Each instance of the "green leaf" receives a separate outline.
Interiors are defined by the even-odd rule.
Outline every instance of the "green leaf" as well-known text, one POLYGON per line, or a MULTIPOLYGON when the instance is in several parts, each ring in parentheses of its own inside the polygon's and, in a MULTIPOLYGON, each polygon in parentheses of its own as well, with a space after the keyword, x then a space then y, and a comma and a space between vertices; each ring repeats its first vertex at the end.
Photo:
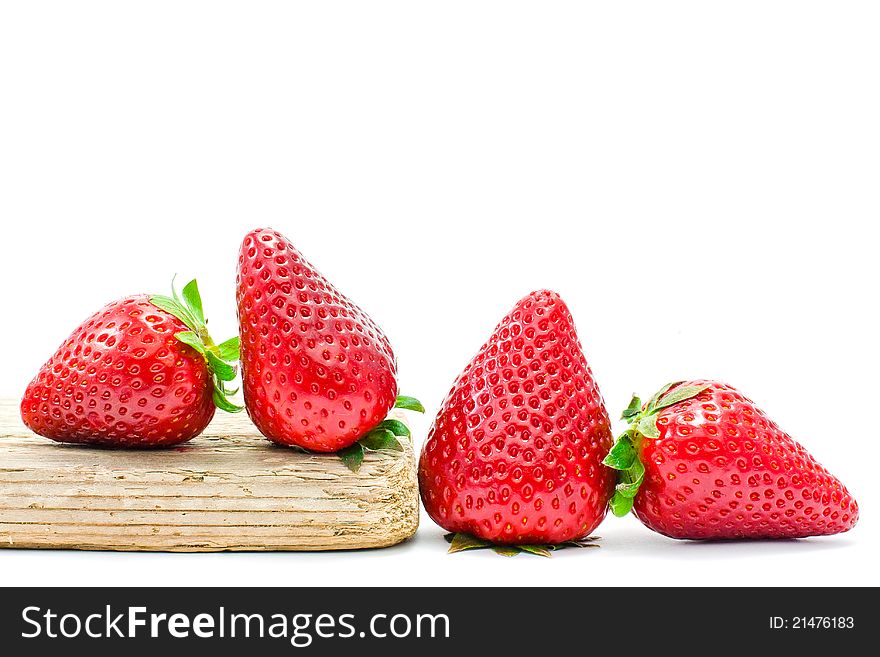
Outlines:
POLYGON ((667 391, 673 387, 681 384, 683 382, 679 381, 669 383, 662 387, 658 392, 653 395, 646 406, 646 413, 650 413, 656 410, 656 405, 658 401, 667 391))
POLYGON ((643 476, 634 481, 623 483, 618 483, 615 488, 617 494, 630 499, 635 499, 642 482, 643 476))
POLYGON ((615 488, 615 494, 630 499, 634 499, 637 494, 640 487, 640 483, 618 483, 615 488))
POLYGON ((207 350, 202 353, 204 353, 209 364, 215 375, 222 381, 231 381, 235 379, 236 373, 236 369, 221 359, 212 352, 207 350))
POLYGON ((547 545, 533 545, 529 544, 517 545, 499 545, 483 539, 464 533, 449 533, 444 536, 446 541, 450 543, 449 553, 453 553, 468 550, 488 548, 503 556, 511 557, 523 552, 549 558, 553 551, 569 547, 600 547, 592 543, 600 537, 592 536, 559 544, 547 545))
POLYGON ((549 546, 537 545, 520 545, 516 547, 518 547, 521 551, 540 556, 549 558, 552 554, 552 550, 549 546))
POLYGON ((382 428, 378 428, 373 430, 364 437, 358 441, 363 447, 373 450, 380 450, 385 449, 397 451, 402 451, 403 449, 395 434, 390 430, 382 428))
POLYGON ((423 413, 425 412, 425 408, 419 400, 413 397, 405 396, 398 396, 393 407, 423 413))
POLYGON ((237 394, 238 389, 231 390, 227 390, 223 381, 214 376, 213 381, 214 389, 213 394, 216 406, 219 402, 218 408, 227 412, 235 413, 243 411, 244 407, 235 404, 229 400, 230 396, 237 394))
POLYGON ((652 414, 641 418, 635 430, 646 438, 655 439, 660 438, 660 432, 656 424, 657 416, 652 414))
POLYGON ((574 548, 597 548, 601 546, 596 542, 601 538, 598 536, 588 536, 583 538, 569 541, 553 546, 553 549, 560 549, 569 547, 574 548))
POLYGON ((219 387, 215 386, 212 395, 215 406, 223 411, 231 413, 237 413, 243 411, 244 407, 236 405, 229 401, 223 391, 219 387))
POLYGON ((632 508, 633 504, 633 499, 620 494, 620 493, 616 491, 610 502, 610 507, 614 515, 618 517, 622 517, 628 514, 632 508))
POLYGON ((364 451, 362 446, 357 442, 352 445, 344 449, 337 452, 343 463, 353 472, 358 472, 364 460, 364 451))
POLYGON ((656 410, 660 410, 697 396, 710 386, 684 386, 676 388, 661 398, 657 403, 656 410))
POLYGON ((448 553, 454 553, 472 549, 478 549, 492 547, 492 543, 478 538, 469 534, 463 533, 455 533, 453 534, 448 534, 446 538, 451 544, 448 553))
POLYGON ((636 455, 629 468, 624 469, 619 476, 619 482, 615 487, 616 493, 624 497, 631 499, 635 497, 645 476, 645 467, 636 455))
POLYGON ((192 315, 200 325, 204 325, 205 321, 201 297, 198 289, 198 285, 195 278, 185 285, 182 291, 182 297, 188 309, 192 315))
POLYGON ((163 295, 152 295, 150 298, 150 303, 168 312, 176 315, 178 309, 183 307, 174 299, 163 295))
POLYGON ((190 329, 194 331, 198 330, 198 324, 186 308, 174 299, 166 296, 158 295, 150 296, 150 302, 157 307, 173 315, 186 325, 190 329))
POLYGON ((217 347, 220 358, 226 361, 238 361, 240 358, 240 338, 236 336, 222 343, 217 347))
POLYGON ((516 556, 522 552, 521 548, 517 546, 500 545, 492 546, 492 550, 496 553, 502 556, 508 557, 512 557, 516 556))
POLYGON ((627 473, 631 481, 639 483, 643 480, 646 471, 644 466, 640 459, 636 458, 631 467, 627 473))
POLYGON ((625 420, 629 420, 635 416, 640 412, 641 408, 641 401, 639 397, 635 395, 633 395, 628 407, 622 412, 621 419, 625 420))
POLYGON ((379 427, 391 431, 395 436, 406 437, 411 437, 411 432, 408 426, 403 422, 396 419, 388 419, 380 423, 379 427))
POLYGON ((630 497, 634 497, 643 481, 645 476, 646 471, 642 462, 637 458, 633 463, 631 468, 624 474, 623 481, 627 491, 626 496, 630 497))
POLYGON ((601 463, 616 470, 629 470, 632 466, 634 461, 638 460, 636 451, 630 439, 625 436, 621 436, 617 441, 601 463))
POLYGON ((208 358, 208 353, 204 344, 197 334, 191 331, 183 331, 175 334, 175 337, 181 342, 191 347, 208 358))

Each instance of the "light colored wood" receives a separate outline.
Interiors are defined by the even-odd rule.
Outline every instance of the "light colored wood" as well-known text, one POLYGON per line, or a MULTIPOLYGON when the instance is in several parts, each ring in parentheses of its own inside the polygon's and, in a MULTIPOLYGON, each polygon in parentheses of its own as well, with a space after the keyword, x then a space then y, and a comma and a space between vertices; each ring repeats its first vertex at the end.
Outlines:
POLYGON ((219 412, 204 434, 181 446, 162 450, 112 450, 57 443, 30 433, 21 422, 16 402, 0 399, 0 547, 164 551, 330 550, 387 547, 411 537, 417 528, 419 511, 415 456, 410 443, 403 452, 368 452, 359 473, 350 472, 335 455, 309 454, 271 444, 260 435, 245 414, 233 415, 219 412))

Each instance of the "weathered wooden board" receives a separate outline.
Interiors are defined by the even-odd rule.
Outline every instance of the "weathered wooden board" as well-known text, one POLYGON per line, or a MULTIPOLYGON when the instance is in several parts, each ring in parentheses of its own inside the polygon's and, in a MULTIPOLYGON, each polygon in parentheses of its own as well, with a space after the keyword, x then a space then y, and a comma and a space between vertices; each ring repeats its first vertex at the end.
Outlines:
POLYGON ((410 538, 417 528, 419 507, 414 452, 408 444, 404 452, 368 452, 359 473, 352 473, 333 455, 312 455, 273 445, 262 438, 245 414, 231 415, 219 412, 204 434, 180 447, 162 450, 112 450, 56 443, 30 433, 20 420, 17 402, 0 401, 0 547, 156 551, 330 550, 385 547, 410 538))

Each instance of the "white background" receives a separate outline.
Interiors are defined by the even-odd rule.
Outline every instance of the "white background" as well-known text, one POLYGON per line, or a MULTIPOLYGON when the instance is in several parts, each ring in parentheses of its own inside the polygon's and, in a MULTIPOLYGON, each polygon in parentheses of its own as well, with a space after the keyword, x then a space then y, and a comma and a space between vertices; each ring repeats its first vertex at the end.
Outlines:
POLYGON ((198 275, 216 339, 235 332, 234 277, 239 241, 249 228, 270 225, 285 233, 333 282, 382 324, 398 352, 402 392, 419 396, 433 413, 455 377, 513 303, 533 288, 553 287, 566 299, 610 411, 616 418, 634 390, 648 395, 670 379, 716 377, 741 388, 846 483, 861 504, 862 520, 849 535, 792 542, 703 544, 673 541, 647 531, 632 517, 602 524, 603 549, 560 552, 550 560, 522 555, 510 561, 486 552, 446 556, 440 530, 426 517, 414 541, 392 549, 360 553, 167 555, 0 551, 4 584, 830 584, 880 584, 877 567, 878 236, 880 161, 880 8, 872 2, 419 3, 407 2, 242 3, 212 2, 5 2, 0 5, 0 205, 3 305, 0 395, 18 397, 44 360, 80 321, 105 303, 132 292, 165 292, 172 274, 198 275))

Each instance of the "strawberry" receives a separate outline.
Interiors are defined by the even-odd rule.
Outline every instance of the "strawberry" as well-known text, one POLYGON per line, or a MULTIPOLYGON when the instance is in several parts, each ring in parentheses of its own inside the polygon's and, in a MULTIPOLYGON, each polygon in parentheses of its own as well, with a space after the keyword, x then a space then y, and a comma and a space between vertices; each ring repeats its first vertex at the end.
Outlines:
POLYGON ((564 544, 585 537, 603 520, 616 478, 601 462, 613 444, 607 412, 580 345, 570 312, 557 293, 545 290, 531 293, 517 303, 457 379, 441 407, 421 452, 418 475, 422 499, 429 516, 445 530, 471 538, 452 537, 453 550, 488 544, 501 545, 503 554, 517 553, 509 545, 534 553, 537 548, 564 544))
POLYGON ((620 481, 611 504, 613 512, 620 517, 632 510, 647 527, 672 538, 693 539, 796 538, 845 532, 852 528, 858 520, 858 506, 846 487, 740 392, 727 385, 706 379, 668 384, 644 405, 636 396, 622 416, 630 423, 604 462, 619 472, 620 481))
POLYGON ((90 317, 74 331, 42 368, 27 388, 20 407, 23 422, 35 433, 62 442, 89 443, 107 447, 155 447, 173 445, 189 440, 201 433, 213 417, 216 406, 231 412, 242 410, 227 400, 224 382, 235 378, 235 368, 227 362, 237 360, 238 337, 216 346, 208 334, 197 284, 194 279, 182 290, 183 300, 175 292, 173 297, 136 295, 113 302, 90 317))
POLYGON ((241 340, 241 365, 245 405, 254 424, 272 442, 319 452, 341 452, 348 466, 356 471, 363 459, 363 449, 400 449, 396 436, 409 436, 409 430, 400 421, 384 420, 393 406, 424 411, 416 399, 397 396, 396 360, 389 341, 373 320, 325 279, 283 235, 270 229, 256 229, 244 236, 238 263, 237 298, 241 340))

